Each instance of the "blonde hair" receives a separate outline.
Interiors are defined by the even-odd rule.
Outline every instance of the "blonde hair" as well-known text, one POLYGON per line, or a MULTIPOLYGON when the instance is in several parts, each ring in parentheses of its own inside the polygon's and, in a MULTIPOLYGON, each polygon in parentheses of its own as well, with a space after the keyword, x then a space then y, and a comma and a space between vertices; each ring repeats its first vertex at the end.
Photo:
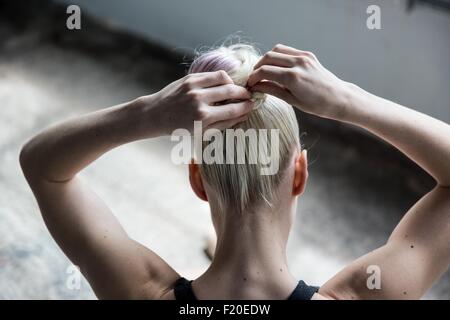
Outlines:
MULTIPOLYGON (((254 210, 263 203, 273 207, 276 200, 276 191, 294 151, 300 148, 298 123, 292 107, 282 100, 274 96, 254 93, 255 108, 251 111, 247 120, 236 125, 232 129, 269 129, 278 129, 279 144, 278 153, 278 172, 271 175, 262 175, 262 164, 252 162, 247 160, 257 158, 258 148, 252 144, 245 149, 245 161, 242 165, 235 161, 233 165, 228 163, 220 164, 200 164, 200 171, 204 179, 214 190, 217 196, 220 209, 240 213, 254 210)), ((227 46, 220 46, 199 55, 190 66, 189 73, 206 72, 222 70, 226 71, 235 84, 245 87, 248 79, 255 65, 260 58, 258 51, 251 45, 239 43, 227 46)), ((272 139, 269 134, 265 142, 267 150, 271 150, 272 139)), ((242 143, 244 146, 246 137, 237 135, 236 144, 242 143)), ((225 138, 230 133, 225 130, 223 134, 225 138)), ((203 149, 210 143, 204 142, 203 149)))

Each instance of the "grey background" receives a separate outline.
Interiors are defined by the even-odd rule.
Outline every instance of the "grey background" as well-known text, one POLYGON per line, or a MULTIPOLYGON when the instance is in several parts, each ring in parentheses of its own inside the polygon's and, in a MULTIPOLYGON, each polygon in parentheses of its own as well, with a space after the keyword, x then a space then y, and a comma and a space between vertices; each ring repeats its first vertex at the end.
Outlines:
POLYGON ((407 0, 401 0, 238 0, 219 1, 201 0, 169 0, 165 1, 141 0, 63 0, 68 3, 76 4, 109 22, 139 33, 174 50, 191 50, 201 45, 209 46, 238 31, 265 50, 269 49, 278 42, 315 52, 324 65, 344 79, 356 83, 374 93, 426 112, 445 121, 450 122, 450 65, 449 61, 450 43, 450 13, 427 6, 419 5, 407 12, 407 0), (366 10, 370 4, 380 5, 382 30, 369 30, 366 26, 367 15, 366 10))

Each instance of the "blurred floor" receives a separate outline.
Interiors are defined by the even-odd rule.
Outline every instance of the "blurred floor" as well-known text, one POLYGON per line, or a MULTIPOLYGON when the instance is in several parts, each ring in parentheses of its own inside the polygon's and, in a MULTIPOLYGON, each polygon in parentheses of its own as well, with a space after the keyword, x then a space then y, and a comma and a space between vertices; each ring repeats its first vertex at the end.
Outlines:
MULTIPOLYGON (((69 33, 65 28, 65 10, 49 4, 41 7, 39 16, 17 11, 23 17, 11 19, 11 12, 0 10, 0 286, 0 299, 90 299, 95 298, 87 283, 83 282, 80 290, 70 290, 66 285, 70 263, 51 238, 43 223, 33 197, 20 171, 18 157, 21 145, 29 137, 55 121, 126 101, 140 95, 152 93, 183 74, 183 69, 174 53, 86 18, 83 31, 69 33)), ((353 128, 299 114, 302 131, 307 133, 303 141, 310 150, 310 181, 307 192, 300 200, 299 214, 289 246, 289 257, 293 273, 308 282, 320 285, 355 258, 382 245, 405 211, 431 187, 431 180, 395 150, 353 128)), ((186 277, 196 277, 207 267, 208 261, 201 250, 209 227, 208 207, 196 198, 190 190, 185 167, 173 165, 170 160, 171 142, 164 138, 125 145, 105 155, 82 174, 110 206, 131 236, 154 250, 186 277)), ((450 299, 450 273, 448 272, 425 296, 434 299, 450 299)), ((43 1, 32 1, 29 10, 34 13, 32 5, 43 1)))

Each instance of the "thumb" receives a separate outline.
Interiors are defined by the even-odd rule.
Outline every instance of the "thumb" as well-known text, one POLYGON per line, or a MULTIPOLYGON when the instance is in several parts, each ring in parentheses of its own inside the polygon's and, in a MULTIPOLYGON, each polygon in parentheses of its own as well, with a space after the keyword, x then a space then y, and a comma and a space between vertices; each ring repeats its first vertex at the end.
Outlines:
POLYGON ((275 82, 271 81, 262 81, 264 82, 259 82, 250 88, 250 91, 255 92, 260 92, 272 95, 277 97, 285 101, 290 104, 294 104, 294 100, 292 94, 285 88, 279 84, 275 82))

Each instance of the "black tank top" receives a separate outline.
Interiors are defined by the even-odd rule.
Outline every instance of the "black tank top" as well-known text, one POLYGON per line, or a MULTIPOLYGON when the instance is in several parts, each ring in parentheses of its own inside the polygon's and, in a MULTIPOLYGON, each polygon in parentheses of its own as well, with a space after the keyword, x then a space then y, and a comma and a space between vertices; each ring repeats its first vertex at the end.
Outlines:
MULTIPOLYGON (((192 289, 192 280, 190 281, 182 277, 176 281, 174 288, 175 299, 180 301, 189 302, 198 300, 195 295, 192 289)), ((314 294, 319 290, 319 287, 307 285, 304 281, 300 280, 296 287, 287 300, 310 300, 314 294)))

